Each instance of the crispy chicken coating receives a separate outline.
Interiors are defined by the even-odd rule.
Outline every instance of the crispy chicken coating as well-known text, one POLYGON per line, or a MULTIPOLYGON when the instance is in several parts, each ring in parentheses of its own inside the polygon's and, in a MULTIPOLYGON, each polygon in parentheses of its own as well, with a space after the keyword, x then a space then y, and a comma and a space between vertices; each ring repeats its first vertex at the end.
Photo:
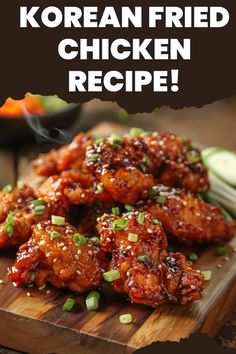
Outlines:
POLYGON ((154 180, 169 186, 180 187, 196 192, 206 190, 209 186, 207 172, 201 160, 200 151, 191 145, 190 141, 185 141, 173 134, 144 133, 136 137, 127 135, 122 138, 115 140, 112 136, 87 147, 84 166, 102 183, 104 188, 116 202, 132 204, 137 202, 150 187, 154 185, 154 180))
POLYGON ((170 253, 165 255, 161 255, 158 263, 147 261, 142 262, 134 261, 128 273, 127 279, 124 285, 124 290, 131 300, 136 303, 147 305, 154 308, 167 303, 178 303, 185 304, 194 301, 199 300, 204 286, 204 278, 200 271, 192 269, 192 263, 187 261, 186 260, 185 256, 179 253, 170 253))
POLYGON ((85 242, 78 242, 78 236, 77 229, 68 224, 57 226, 52 224, 51 221, 45 221, 35 225, 32 229, 32 236, 28 242, 20 247, 15 264, 9 272, 9 276, 15 286, 19 286, 28 285, 33 282, 40 287, 47 283, 59 288, 68 288, 73 291, 82 293, 100 286, 102 282, 102 275, 107 265, 107 261, 105 255, 96 244, 88 240, 85 242))
POLYGON ((86 147, 90 145, 95 140, 91 134, 81 132, 76 136, 70 144, 62 147, 57 150, 52 150, 48 153, 39 155, 39 157, 32 161, 32 165, 35 171, 38 175, 45 176, 49 176, 53 175, 58 174, 63 171, 73 169, 81 169, 85 156, 86 147))
POLYGON ((147 212, 141 213, 137 212, 126 213, 120 218, 113 215, 103 215, 100 219, 98 225, 98 229, 100 233, 100 245, 103 250, 112 254, 112 259, 109 265, 109 270, 119 270, 120 278, 112 282, 112 287, 115 292, 127 294, 132 301, 150 306, 154 308, 161 304, 178 302, 184 304, 188 302, 198 300, 204 284, 204 278, 199 270, 193 270, 191 262, 187 262, 184 256, 180 253, 172 254, 166 254, 167 243, 166 236, 160 223, 147 212))
POLYGON ((154 217, 161 221, 166 232, 177 238, 180 241, 189 245, 196 243, 227 241, 235 235, 236 229, 236 220, 226 220, 219 207, 212 204, 208 204, 202 200, 199 199, 190 192, 185 192, 179 189, 168 188, 168 187, 161 185, 156 185, 150 192, 151 198, 139 205, 139 209, 147 211, 154 217))

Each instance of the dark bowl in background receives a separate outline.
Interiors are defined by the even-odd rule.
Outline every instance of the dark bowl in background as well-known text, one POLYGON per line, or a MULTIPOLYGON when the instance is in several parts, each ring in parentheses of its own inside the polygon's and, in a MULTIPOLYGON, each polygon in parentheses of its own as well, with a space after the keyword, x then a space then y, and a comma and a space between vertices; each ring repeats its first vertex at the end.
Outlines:
MULTIPOLYGON (((32 141, 36 139, 37 134, 30 126, 25 117, 6 117, 0 116, 0 144, 7 143, 14 143, 26 141, 32 141)), ((65 108, 57 111, 48 113, 37 117, 30 117, 28 118, 33 125, 35 127, 39 125, 44 128, 48 130, 49 132, 55 129, 65 129, 69 127, 76 119, 79 119, 80 109, 80 104, 69 104, 65 108)))

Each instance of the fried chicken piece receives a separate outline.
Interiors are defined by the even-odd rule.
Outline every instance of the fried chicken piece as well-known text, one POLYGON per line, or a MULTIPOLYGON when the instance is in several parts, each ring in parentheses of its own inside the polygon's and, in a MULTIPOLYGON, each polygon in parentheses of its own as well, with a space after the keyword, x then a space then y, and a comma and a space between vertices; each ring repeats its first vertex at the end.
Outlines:
POLYGON ((136 139, 125 136, 119 143, 112 143, 110 138, 106 138, 102 141, 87 148, 86 157, 84 165, 90 172, 96 176, 97 180, 101 182, 105 191, 109 194, 114 201, 120 202, 126 204, 134 204, 142 196, 144 192, 150 189, 154 184, 154 177, 149 173, 147 173, 143 161, 147 158, 145 145, 136 139))
POLYGON ((138 257, 145 255, 151 258, 155 262, 157 262, 160 253, 167 248, 167 241, 166 236, 160 223, 156 223, 151 214, 147 213, 130 212, 125 214, 120 218, 118 216, 105 214, 100 219, 99 217, 97 226, 100 237, 100 246, 103 251, 112 253, 112 259, 109 266, 109 269, 115 269, 120 271, 120 278, 112 283, 112 286, 115 292, 122 293, 124 292, 123 286, 127 276, 127 272, 132 266, 132 261, 138 257), (132 241, 132 236, 136 241, 137 242, 132 241))
POLYGON ((155 170, 154 174, 158 182, 168 186, 182 188, 196 193, 209 189, 208 173, 202 162, 200 150, 195 146, 191 142, 189 139, 184 139, 174 134, 159 134, 155 132, 151 134, 142 134, 138 139, 140 140, 148 146, 148 155, 150 160, 154 166, 155 170))
POLYGON ((67 208, 71 205, 82 205, 91 206, 96 200, 105 201, 108 199, 108 196, 103 190, 98 184, 90 174, 84 173, 77 171, 68 171, 58 175, 52 176, 47 179, 39 188, 37 192, 38 197, 42 198, 59 209, 63 208, 63 209, 67 208))
POLYGON ((139 205, 140 210, 149 212, 163 224, 165 231, 175 237, 182 242, 189 245, 196 243, 228 241, 235 235, 236 229, 236 220, 226 220, 219 207, 212 204, 208 204, 202 200, 199 199, 190 192, 185 192, 179 189, 174 189, 161 185, 156 185, 150 192, 153 197, 139 205))
POLYGON ((185 257, 179 253, 166 254, 167 242, 166 237, 161 224, 147 212, 140 213, 136 212, 126 213, 120 218, 113 215, 103 215, 100 219, 98 225, 98 230, 100 234, 100 245, 103 250, 112 254, 112 259, 109 265, 109 270, 119 270, 120 278, 112 282, 112 287, 115 292, 127 294, 132 301, 150 306, 154 308, 165 303, 174 303, 178 302, 184 304, 188 302, 198 300, 204 284, 204 278, 199 270, 193 270, 191 262, 187 262, 185 257))
POLYGON ((62 147, 57 150, 52 150, 48 153, 44 154, 40 154, 39 157, 32 161, 32 165, 35 171, 38 175, 45 176, 49 176, 58 174, 64 170, 77 169, 81 169, 85 156, 86 147, 93 143, 94 137, 90 134, 81 132, 76 136, 70 144, 62 147))
POLYGON ((40 287, 47 283, 59 288, 68 288, 73 291, 82 293, 100 286, 102 282, 102 274, 106 268, 107 262, 105 255, 96 244, 88 240, 86 243, 78 244, 76 237, 77 229, 68 224, 60 226, 52 225, 51 221, 45 221, 33 226, 32 231, 32 236, 28 242, 20 247, 15 264, 9 272, 9 276, 15 286, 19 286, 28 285, 33 282, 40 287))
POLYGON ((192 269, 192 263, 187 261, 186 260, 185 256, 179 253, 170 253, 163 256, 161 255, 158 263, 147 261, 142 262, 134 261, 128 273, 127 279, 124 285, 124 290, 131 300, 136 303, 147 305, 154 308, 167 303, 178 303, 185 304, 189 302, 199 300, 204 286, 204 278, 200 271, 192 269))
POLYGON ((31 226, 41 221, 49 218, 52 214, 66 216, 67 214, 67 206, 50 203, 50 200, 42 199, 37 199, 36 193, 27 185, 24 185, 20 188, 15 188, 10 192, 1 191, 0 194, 1 201, 0 206, 0 248, 4 248, 17 246, 27 241, 31 235, 31 226))

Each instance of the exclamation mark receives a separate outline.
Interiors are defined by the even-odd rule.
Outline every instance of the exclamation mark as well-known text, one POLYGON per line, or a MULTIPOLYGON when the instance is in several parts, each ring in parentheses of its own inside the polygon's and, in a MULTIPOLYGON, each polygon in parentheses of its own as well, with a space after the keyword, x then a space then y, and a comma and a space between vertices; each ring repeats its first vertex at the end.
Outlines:
POLYGON ((171 74, 172 82, 171 91, 173 92, 177 92, 179 91, 178 80, 179 74, 179 70, 171 70, 171 74))

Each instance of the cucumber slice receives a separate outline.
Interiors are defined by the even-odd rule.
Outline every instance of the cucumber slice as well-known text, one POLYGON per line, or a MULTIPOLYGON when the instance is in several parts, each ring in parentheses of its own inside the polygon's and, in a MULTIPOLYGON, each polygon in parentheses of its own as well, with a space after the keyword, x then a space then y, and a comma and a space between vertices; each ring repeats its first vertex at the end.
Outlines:
POLYGON ((222 180, 226 183, 234 187, 236 187, 236 154, 233 153, 225 149, 217 148, 211 148, 210 150, 203 152, 203 159, 204 163, 209 170, 215 174, 222 180))

